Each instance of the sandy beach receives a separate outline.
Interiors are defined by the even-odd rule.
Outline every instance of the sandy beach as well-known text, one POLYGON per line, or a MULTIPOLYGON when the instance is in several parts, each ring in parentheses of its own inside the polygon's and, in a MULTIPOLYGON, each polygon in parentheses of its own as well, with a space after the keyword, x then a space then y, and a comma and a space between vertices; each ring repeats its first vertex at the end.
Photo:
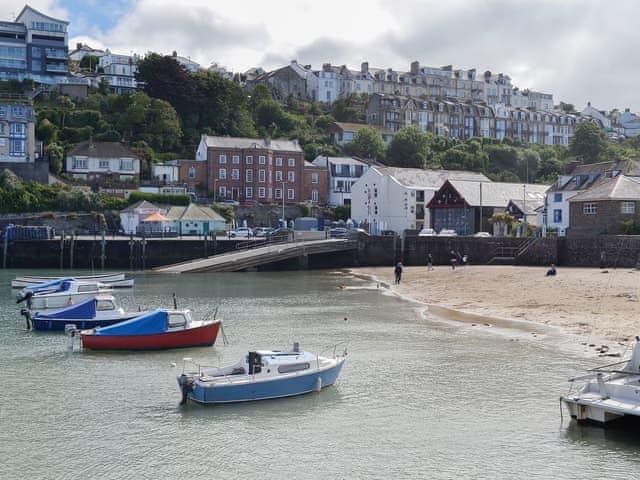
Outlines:
MULTIPOLYGON (((460 312, 507 320, 521 320, 559 327, 570 333, 589 338, 604 338, 625 343, 640 334, 640 272, 629 269, 605 270, 590 268, 559 268, 556 277, 545 277, 547 268, 537 267, 493 266, 471 266, 454 270, 447 266, 436 266, 432 272, 425 267, 404 267, 401 284, 394 285, 393 267, 361 268, 353 270, 354 274, 372 276, 383 286, 400 295, 427 304, 432 312, 451 318, 460 312)), ((475 321, 460 315, 459 321, 475 321)))

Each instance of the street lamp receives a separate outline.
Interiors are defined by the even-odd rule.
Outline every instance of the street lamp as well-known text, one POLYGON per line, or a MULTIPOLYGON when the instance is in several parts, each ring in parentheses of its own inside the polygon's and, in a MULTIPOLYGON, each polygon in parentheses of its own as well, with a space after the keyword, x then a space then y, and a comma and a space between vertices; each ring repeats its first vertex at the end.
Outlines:
POLYGON ((285 189, 285 183, 283 180, 282 185, 281 195, 282 197, 282 217, 283 227, 286 228, 285 211, 285 193, 284 195, 285 189))
POLYGON ((216 186, 219 179, 215 178, 213 182, 213 203, 216 203, 216 198, 217 186, 216 186))

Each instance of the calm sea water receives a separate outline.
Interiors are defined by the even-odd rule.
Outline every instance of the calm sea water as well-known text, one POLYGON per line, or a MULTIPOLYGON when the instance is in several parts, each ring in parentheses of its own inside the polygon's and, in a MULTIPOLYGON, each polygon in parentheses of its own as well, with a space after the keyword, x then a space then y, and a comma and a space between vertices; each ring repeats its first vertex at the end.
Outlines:
POLYGON ((8 284, 18 271, 0 272, 0 479, 208 479, 285 478, 308 479, 410 478, 439 479, 470 478, 511 479, 640 478, 640 435, 589 427, 579 427, 566 420, 561 425, 558 397, 567 390, 566 378, 584 367, 586 359, 492 333, 475 333, 423 317, 415 305, 368 288, 338 289, 340 284, 366 288, 366 281, 323 273, 251 273, 171 276, 138 275, 135 290, 117 293, 127 308, 169 306, 174 291, 181 306, 205 316, 217 307, 231 345, 152 353, 107 353, 69 352, 65 335, 27 332, 8 284), (249 404, 207 407, 192 405, 179 407, 180 394, 175 381, 185 355, 210 366, 234 362, 250 348, 284 348, 296 341, 311 352, 340 341, 348 341, 350 354, 338 384, 317 394, 249 404))

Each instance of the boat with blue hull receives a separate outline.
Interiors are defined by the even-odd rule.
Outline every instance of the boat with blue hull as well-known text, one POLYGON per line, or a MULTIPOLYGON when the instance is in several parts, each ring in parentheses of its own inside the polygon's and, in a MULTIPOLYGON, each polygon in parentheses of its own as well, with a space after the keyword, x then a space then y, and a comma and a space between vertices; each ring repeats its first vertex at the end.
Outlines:
POLYGON ((29 309, 22 309, 21 313, 26 319, 28 329, 54 331, 64 331, 67 325, 72 325, 80 329, 87 329, 111 325, 131 319, 141 315, 147 312, 126 312, 118 306, 113 295, 100 295, 88 299, 76 304, 57 310, 32 313, 29 309))
POLYGON ((184 372, 177 378, 182 394, 181 405, 190 400, 197 403, 206 404, 235 403, 295 396, 317 391, 334 384, 340 375, 347 354, 346 349, 341 354, 336 354, 337 346, 333 348, 333 356, 325 357, 301 350, 296 343, 291 351, 267 350, 252 351, 237 363, 226 367, 205 367, 197 366, 197 371, 184 372))

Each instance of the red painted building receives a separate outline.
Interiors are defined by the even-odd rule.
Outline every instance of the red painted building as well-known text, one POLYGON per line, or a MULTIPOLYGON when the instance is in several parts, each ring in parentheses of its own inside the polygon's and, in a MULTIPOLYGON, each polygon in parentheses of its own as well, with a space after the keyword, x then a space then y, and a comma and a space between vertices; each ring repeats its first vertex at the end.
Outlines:
MULTIPOLYGON (((214 194, 217 201, 226 200, 261 203, 281 203, 284 195, 284 203, 298 203, 313 199, 313 173, 309 171, 309 188, 305 189, 305 171, 310 168, 306 166, 302 149, 296 140, 257 139, 234 137, 222 137, 202 135, 196 154, 196 160, 180 160, 180 181, 187 184, 189 191, 195 191, 203 187, 207 194, 214 194)), ((313 169, 318 174, 318 189, 322 184, 320 178, 324 174, 313 169)), ((318 198, 327 197, 318 191, 318 198)))

